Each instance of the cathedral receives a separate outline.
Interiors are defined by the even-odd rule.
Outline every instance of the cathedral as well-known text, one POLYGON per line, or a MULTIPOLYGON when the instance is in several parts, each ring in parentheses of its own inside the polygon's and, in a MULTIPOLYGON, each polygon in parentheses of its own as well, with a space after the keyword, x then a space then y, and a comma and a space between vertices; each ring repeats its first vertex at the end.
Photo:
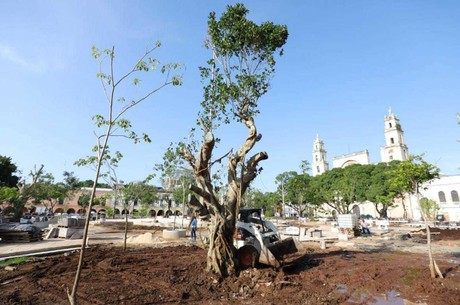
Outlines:
MULTIPOLYGON (((459 197, 460 189, 460 175, 441 175, 439 179, 436 179, 425 185, 420 194, 424 197, 435 200, 438 204, 440 208, 437 214, 442 216, 446 221, 457 222, 460 226, 460 201, 459 197)), ((404 134, 399 119, 390 108, 388 113, 384 118, 384 131, 385 145, 380 148, 381 162, 389 162, 393 160, 406 161, 409 156, 408 148, 404 139, 404 134)), ((320 175, 329 170, 329 164, 327 158, 327 152, 323 140, 317 135, 313 143, 312 162, 312 176, 320 175)), ((365 150, 335 157, 332 160, 333 168, 342 168, 354 164, 370 164, 369 151, 365 150)), ((406 199, 409 205, 408 210, 408 219, 421 219, 421 214, 418 205, 414 196, 408 196, 406 199)), ((353 210, 360 214, 369 214, 375 217, 379 217, 373 204, 369 202, 353 205, 353 210)), ((403 214, 402 206, 398 204, 396 207, 388 211, 391 218, 401 218, 403 214)), ((327 206, 323 206, 327 210, 327 206)))
MULTIPOLYGON (((385 146, 381 147, 381 162, 389 162, 393 160, 398 160, 402 161, 407 160, 409 155, 407 146, 404 140, 404 133, 401 127, 399 120, 390 107, 388 115, 384 117, 385 128, 384 126, 385 146)), ((314 176, 319 175, 329 170, 329 164, 327 160, 327 152, 324 143, 320 138, 318 134, 313 145, 312 175, 314 176)), ((365 150, 335 157, 333 159, 333 168, 342 168, 354 164, 370 164, 369 151, 365 150)))

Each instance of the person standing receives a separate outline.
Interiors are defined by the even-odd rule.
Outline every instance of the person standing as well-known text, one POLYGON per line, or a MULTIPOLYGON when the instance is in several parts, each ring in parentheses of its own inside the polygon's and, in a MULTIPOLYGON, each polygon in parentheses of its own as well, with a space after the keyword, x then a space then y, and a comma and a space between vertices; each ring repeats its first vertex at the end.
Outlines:
POLYGON ((196 216, 192 216, 192 219, 189 226, 190 226, 191 230, 191 239, 192 241, 196 241, 196 231, 198 222, 196 216))

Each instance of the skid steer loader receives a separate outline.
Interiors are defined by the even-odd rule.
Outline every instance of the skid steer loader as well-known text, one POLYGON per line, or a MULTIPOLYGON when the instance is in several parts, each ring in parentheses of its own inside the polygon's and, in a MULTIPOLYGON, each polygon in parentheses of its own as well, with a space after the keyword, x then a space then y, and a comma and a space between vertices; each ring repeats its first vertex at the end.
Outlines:
POLYGON ((262 219, 261 214, 261 209, 253 208, 249 209, 241 209, 238 216, 237 227, 237 232, 234 237, 234 244, 237 249, 237 253, 240 265, 243 267, 254 267, 256 263, 260 263, 272 266, 277 268, 283 265, 283 258, 286 254, 295 253, 299 250, 299 244, 291 237, 285 239, 281 239, 279 232, 272 222, 262 219))

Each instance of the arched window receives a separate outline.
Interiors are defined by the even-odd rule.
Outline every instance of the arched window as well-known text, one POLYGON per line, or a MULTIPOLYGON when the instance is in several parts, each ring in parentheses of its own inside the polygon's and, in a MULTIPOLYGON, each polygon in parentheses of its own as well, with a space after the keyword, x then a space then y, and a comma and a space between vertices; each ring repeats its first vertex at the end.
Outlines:
POLYGON ((391 145, 392 144, 394 144, 394 138, 390 138, 391 145))
POLYGON ((441 203, 445 203, 446 201, 446 197, 444 192, 442 191, 441 190, 438 194, 439 200, 441 203))
POLYGON ((392 127, 392 123, 390 121, 389 126, 391 129, 392 127))
POLYGON ((452 192, 451 190, 451 197, 453 202, 459 202, 460 200, 459 201, 459 196, 457 191, 453 190, 452 192))

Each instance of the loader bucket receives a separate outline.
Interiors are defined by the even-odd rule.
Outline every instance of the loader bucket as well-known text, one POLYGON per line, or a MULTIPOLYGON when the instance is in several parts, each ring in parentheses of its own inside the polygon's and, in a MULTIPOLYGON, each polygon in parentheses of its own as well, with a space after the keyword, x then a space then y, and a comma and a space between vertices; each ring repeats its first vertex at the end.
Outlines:
POLYGON ((289 254, 298 252, 299 248, 293 238, 291 237, 282 240, 277 241, 269 245, 261 251, 259 258, 259 262, 268 265, 270 265, 277 268, 281 266, 283 262, 283 256, 289 254))

